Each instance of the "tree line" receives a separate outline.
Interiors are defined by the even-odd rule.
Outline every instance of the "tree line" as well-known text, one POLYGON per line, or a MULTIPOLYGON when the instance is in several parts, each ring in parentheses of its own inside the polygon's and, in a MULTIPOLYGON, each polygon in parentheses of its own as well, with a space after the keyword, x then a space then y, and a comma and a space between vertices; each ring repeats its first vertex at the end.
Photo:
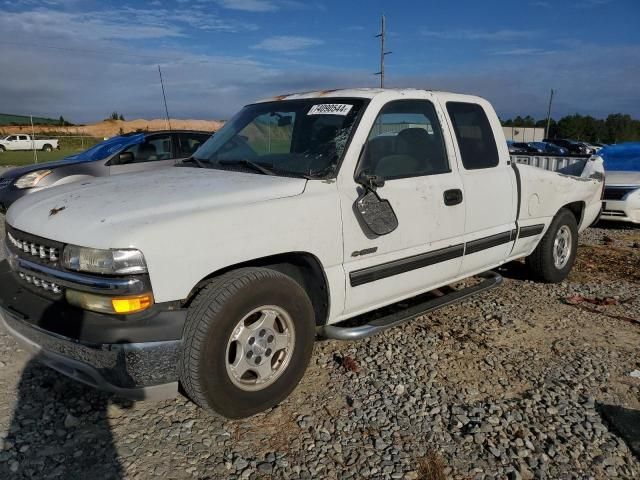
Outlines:
MULTIPOLYGON (((616 113, 608 115, 606 119, 597 119, 591 116, 585 116, 577 114, 565 116, 558 120, 550 119, 548 138, 566 138, 583 141, 605 143, 609 144, 633 141, 640 141, 640 120, 632 118, 629 114, 616 113)), ((502 120, 502 125, 508 127, 546 127, 546 119, 536 120, 528 115, 524 117, 518 116, 513 119, 502 120)))

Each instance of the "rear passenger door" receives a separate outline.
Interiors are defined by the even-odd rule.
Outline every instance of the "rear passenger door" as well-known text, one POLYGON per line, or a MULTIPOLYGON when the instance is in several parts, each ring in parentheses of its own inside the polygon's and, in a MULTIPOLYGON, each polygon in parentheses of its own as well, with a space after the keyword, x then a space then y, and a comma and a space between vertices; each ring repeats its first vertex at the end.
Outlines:
POLYGON ((502 127, 490 106, 483 101, 476 103, 452 100, 446 102, 446 108, 456 141, 456 149, 460 171, 465 193, 465 254, 462 266, 462 272, 468 274, 477 273, 500 263, 508 256, 512 248, 515 235, 516 205, 515 197, 517 193, 514 183, 514 174, 509 165, 509 155, 501 155, 496 140, 495 132, 502 127))
POLYGON ((355 171, 348 172, 349 178, 341 178, 339 186, 342 208, 344 240, 344 266, 347 276, 345 315, 350 315, 421 293, 444 283, 457 275, 462 261, 464 221, 463 187, 455 165, 450 164, 447 152, 451 145, 442 131, 436 106, 430 101, 426 100, 393 100, 383 105, 378 114, 368 126, 369 133, 355 171), (389 201, 398 219, 398 227, 393 233, 377 237, 358 221, 353 205, 362 189, 354 180, 361 171, 382 177, 386 183, 377 189, 378 196, 389 201))
POLYGON ((185 132, 183 133, 178 133, 174 135, 175 140, 176 152, 175 156, 177 160, 185 159, 191 157, 197 150, 210 136, 202 133, 195 133, 185 132))

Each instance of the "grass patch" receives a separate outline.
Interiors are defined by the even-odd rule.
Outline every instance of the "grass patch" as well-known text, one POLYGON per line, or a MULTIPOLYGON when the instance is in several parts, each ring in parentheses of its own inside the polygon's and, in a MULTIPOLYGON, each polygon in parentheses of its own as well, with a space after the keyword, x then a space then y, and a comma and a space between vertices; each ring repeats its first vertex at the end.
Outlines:
POLYGON ((444 461, 440 455, 434 451, 430 451, 423 457, 418 460, 418 478, 421 480, 446 480, 445 467, 444 461))
MULTIPOLYGON (((34 164, 34 155, 33 151, 8 151, 0 153, 0 166, 21 166, 34 164)), ((62 148, 59 150, 55 150, 51 152, 38 151, 37 154, 38 164, 50 161, 55 161, 80 152, 80 149, 68 148, 62 148)))

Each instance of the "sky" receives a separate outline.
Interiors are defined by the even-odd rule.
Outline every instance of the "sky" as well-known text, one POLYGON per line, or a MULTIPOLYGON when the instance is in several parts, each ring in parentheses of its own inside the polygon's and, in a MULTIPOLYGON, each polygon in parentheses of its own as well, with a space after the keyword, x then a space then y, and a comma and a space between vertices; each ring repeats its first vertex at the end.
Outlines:
POLYGON ((246 103, 277 94, 316 89, 379 85, 379 44, 380 14, 385 13, 387 20, 386 86, 434 89, 476 94, 489 99, 503 119, 518 115, 545 118, 550 88, 555 88, 553 117, 576 113, 602 117, 619 111, 640 117, 640 0, 531 0, 509 1, 487 0, 412 1, 352 0, 158 0, 148 1, 96 0, 0 0, 0 112, 65 118, 73 122, 94 122, 116 111, 128 118, 162 118, 164 110, 157 66, 161 65, 171 118, 226 119, 246 103))

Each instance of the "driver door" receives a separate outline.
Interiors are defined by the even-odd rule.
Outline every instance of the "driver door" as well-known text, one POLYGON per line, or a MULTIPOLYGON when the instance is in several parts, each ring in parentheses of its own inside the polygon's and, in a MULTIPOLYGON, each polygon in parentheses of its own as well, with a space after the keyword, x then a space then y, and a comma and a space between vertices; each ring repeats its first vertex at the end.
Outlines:
POLYGON ((375 304, 379 307, 429 290, 456 277, 460 269, 464 251, 463 242, 465 211, 462 199, 463 187, 455 162, 446 152, 452 151, 451 139, 444 135, 438 117, 438 106, 426 98, 422 100, 399 100, 388 102, 383 106, 372 125, 355 173, 356 179, 361 171, 382 177, 386 183, 376 191, 381 198, 389 201, 398 219, 398 226, 394 232, 378 237, 365 226, 352 206, 364 189, 352 179, 345 179, 339 186, 342 209, 344 240, 344 267, 347 278, 346 301, 344 315, 351 316, 371 309, 375 304), (458 200, 452 201, 454 195, 458 200))
POLYGON ((131 153, 133 156, 132 161, 125 163, 120 163, 119 154, 115 155, 110 161, 109 168, 110 175, 137 172, 171 166, 176 164, 174 149, 173 133, 165 133, 164 134, 150 135, 145 138, 144 142, 130 146, 120 153, 131 153))

